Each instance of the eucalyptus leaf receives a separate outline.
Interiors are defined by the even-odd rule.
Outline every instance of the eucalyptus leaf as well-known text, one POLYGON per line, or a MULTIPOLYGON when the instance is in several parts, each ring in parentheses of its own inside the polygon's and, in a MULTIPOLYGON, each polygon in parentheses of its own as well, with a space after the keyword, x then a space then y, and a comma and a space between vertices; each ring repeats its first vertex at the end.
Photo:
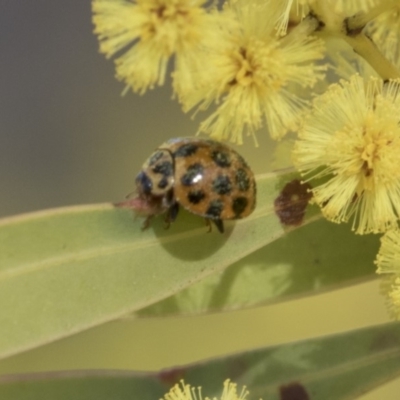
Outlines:
POLYGON ((125 371, 91 371, 57 372, 21 375, 12 375, 0 377, 0 398, 10 400, 40 400, 44 399, 71 400, 130 400, 134 399, 147 400, 158 400, 175 384, 182 379, 193 387, 202 386, 203 396, 220 397, 223 382, 229 378, 240 386, 246 385, 250 393, 247 399, 280 400, 308 399, 319 400, 345 400, 353 399, 400 374, 400 324, 396 323, 290 344, 286 344, 207 361, 197 365, 188 365, 157 373, 137 373, 125 371))
POLYGON ((192 315, 237 309, 286 300, 301 296, 311 295, 376 278, 374 260, 378 251, 380 243, 378 235, 355 235, 347 224, 337 225, 322 219, 311 224, 307 224, 289 233, 280 239, 258 250, 235 263, 220 273, 215 274, 162 301, 141 310, 134 315, 142 317, 176 315, 192 315))
POLYGON ((0 224, 0 358, 30 349, 117 318, 161 300, 212 274, 219 272, 251 253, 284 235, 293 228, 282 225, 276 214, 274 201, 288 181, 295 179, 291 172, 258 176, 258 206, 251 216, 236 223, 228 221, 225 234, 220 235, 216 229, 210 234, 200 218, 183 211, 168 231, 164 228, 162 218, 156 218, 150 229, 141 231, 141 220, 134 221, 131 210, 118 208, 110 204, 75 207, 40 212, 3 220, 0 224))

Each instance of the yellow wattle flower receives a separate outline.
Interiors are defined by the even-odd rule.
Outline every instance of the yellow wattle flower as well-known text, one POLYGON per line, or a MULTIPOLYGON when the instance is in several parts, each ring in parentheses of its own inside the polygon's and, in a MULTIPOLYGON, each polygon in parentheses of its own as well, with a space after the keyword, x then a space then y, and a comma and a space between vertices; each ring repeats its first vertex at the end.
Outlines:
POLYGON ((391 317, 395 319, 400 319, 400 232, 397 228, 393 230, 389 231, 381 238, 381 246, 375 262, 378 266, 377 271, 378 274, 382 275, 381 290, 382 294, 385 296, 387 308, 391 317))
POLYGON ((350 81, 332 85, 328 91, 314 101, 313 108, 305 120, 293 152, 294 163, 307 179, 320 178, 323 182, 313 188, 314 201, 321 207, 322 212, 326 218, 338 223, 353 218, 353 229, 359 234, 384 232, 397 225, 400 214, 400 118, 398 112, 400 105, 400 81, 392 81, 385 83, 381 80, 372 78, 365 82, 360 76, 354 76, 350 81))
POLYGON ((185 111, 193 109, 204 110, 216 102, 217 108, 206 120, 201 123, 199 131, 207 133, 216 140, 229 140, 238 144, 243 143, 243 134, 252 136, 256 142, 255 131, 266 125, 272 138, 280 140, 288 131, 297 129, 300 114, 305 104, 304 100, 298 96, 293 88, 306 88, 311 87, 324 76, 325 67, 316 65, 315 61, 322 58, 324 54, 323 42, 311 36, 300 27, 281 39, 276 33, 276 22, 281 12, 281 6, 275 1, 255 2, 251 4, 246 0, 233 0, 229 2, 222 13, 237 23, 220 24, 220 39, 198 56, 199 64, 203 66, 193 73, 195 85, 177 90, 181 102, 185 111))
POLYGON ((387 232, 381 239, 381 246, 375 262, 378 266, 377 273, 380 274, 396 274, 400 276, 400 231, 396 229, 387 232))
MULTIPOLYGON (((162 400, 203 400, 202 392, 201 391, 201 387, 194 388, 187 384, 181 379, 180 384, 181 385, 177 384, 172 387, 170 391, 166 394, 162 400)), ((237 391, 237 384, 233 383, 228 379, 223 383, 223 390, 219 400, 246 400, 248 393, 245 386, 244 386, 239 394, 237 391)), ((205 397, 204 400, 212 400, 208 397, 205 397)), ((214 396, 213 400, 218 400, 214 396)))
POLYGON ((400 4, 392 9, 383 13, 371 22, 367 27, 367 31, 374 42, 383 53, 385 57, 399 68, 400 66, 400 51, 399 46, 400 24, 400 4))
POLYGON ((115 61, 117 78, 124 82, 136 92, 143 93, 147 90, 164 83, 168 64, 171 56, 176 56, 175 65, 178 77, 182 67, 184 79, 188 79, 185 69, 194 68, 196 64, 196 51, 203 47, 216 28, 219 13, 210 13, 203 7, 208 0, 93 0, 92 5, 93 12, 94 32, 98 35, 100 42, 100 51, 108 57, 118 55, 115 61))

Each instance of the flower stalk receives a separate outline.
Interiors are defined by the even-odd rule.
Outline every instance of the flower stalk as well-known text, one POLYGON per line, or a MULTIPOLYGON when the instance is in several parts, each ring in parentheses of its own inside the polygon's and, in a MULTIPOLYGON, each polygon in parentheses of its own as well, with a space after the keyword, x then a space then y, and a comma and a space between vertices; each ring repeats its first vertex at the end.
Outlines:
POLYGON ((363 33, 360 33, 354 36, 348 34, 342 35, 342 38, 352 47, 355 52, 366 60, 370 65, 379 75, 382 79, 386 81, 390 79, 395 79, 400 78, 400 72, 398 68, 384 56, 370 38, 363 33))

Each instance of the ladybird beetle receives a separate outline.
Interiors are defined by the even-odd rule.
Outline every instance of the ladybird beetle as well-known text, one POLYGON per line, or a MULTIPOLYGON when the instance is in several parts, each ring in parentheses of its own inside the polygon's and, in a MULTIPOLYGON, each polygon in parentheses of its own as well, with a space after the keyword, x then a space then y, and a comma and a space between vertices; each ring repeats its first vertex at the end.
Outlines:
POLYGON ((250 215, 255 208, 256 200, 256 185, 253 172, 243 158, 235 151, 227 146, 216 141, 196 138, 176 138, 168 141, 155 150, 143 165, 141 170, 136 178, 136 197, 130 201, 131 207, 140 215, 146 217, 143 228, 148 228, 151 217, 166 212, 166 220, 168 224, 176 219, 180 206, 192 213, 203 217, 214 222, 220 232, 224 232, 223 220, 239 219, 250 215))

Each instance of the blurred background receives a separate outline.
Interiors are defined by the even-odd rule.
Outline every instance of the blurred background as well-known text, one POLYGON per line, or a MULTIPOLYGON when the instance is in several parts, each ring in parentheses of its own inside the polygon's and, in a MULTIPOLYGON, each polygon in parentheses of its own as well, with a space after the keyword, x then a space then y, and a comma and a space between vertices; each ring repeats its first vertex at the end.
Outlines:
MULTIPOLYGON (((90 1, 0 0, 0 184, 0 217, 53 207, 120 200, 133 189, 134 178, 147 155, 162 142, 172 137, 191 136, 196 132, 200 119, 194 120, 182 113, 178 103, 171 100, 171 91, 168 85, 139 96, 130 92, 122 98, 123 85, 115 80, 113 63, 98 53, 98 42, 92 31, 90 1)), ((253 348, 355 329, 388 321, 382 298, 379 294, 378 281, 307 299, 246 311, 184 319, 144 320, 117 321, 0 362, 0 373, 90 368, 151 370, 253 348)), ((270 142, 265 132, 259 132, 260 148, 255 148, 250 137, 240 151, 258 173, 270 171, 275 144, 270 142)), ((394 381, 366 395, 362 399, 397 399, 400 381, 394 381)))

